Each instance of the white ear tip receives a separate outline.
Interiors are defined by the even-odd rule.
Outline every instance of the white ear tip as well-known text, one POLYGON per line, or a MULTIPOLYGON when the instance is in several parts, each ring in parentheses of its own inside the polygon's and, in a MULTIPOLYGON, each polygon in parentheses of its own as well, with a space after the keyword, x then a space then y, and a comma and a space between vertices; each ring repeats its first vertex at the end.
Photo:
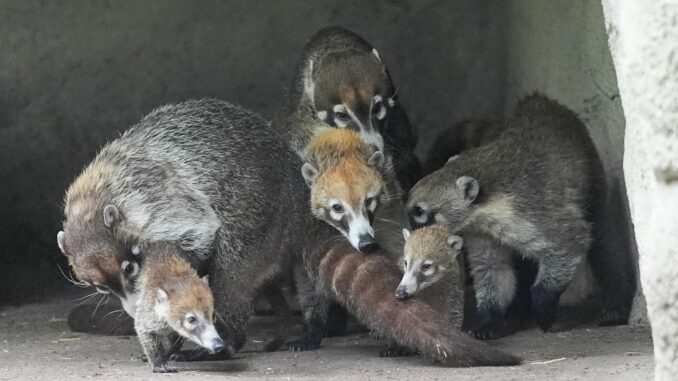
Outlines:
POLYGON ((373 55, 380 61, 381 61, 381 60, 380 56, 378 52, 374 47, 372 50, 373 55))

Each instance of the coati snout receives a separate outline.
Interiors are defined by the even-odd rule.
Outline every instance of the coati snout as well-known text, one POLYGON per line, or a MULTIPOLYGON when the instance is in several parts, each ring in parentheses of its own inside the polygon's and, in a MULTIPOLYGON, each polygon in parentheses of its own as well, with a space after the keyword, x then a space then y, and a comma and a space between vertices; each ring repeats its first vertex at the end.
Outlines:
POLYGON ((122 219, 120 212, 114 205, 107 205, 102 208, 92 205, 86 200, 80 200, 77 205, 71 205, 67 209, 67 218, 63 225, 65 229, 57 233, 57 243, 61 251, 68 259, 69 265, 78 281, 78 285, 85 287, 94 286, 98 292, 105 294, 111 293, 119 297, 125 310, 130 316, 134 317, 137 294, 135 289, 141 263, 141 245, 138 239, 130 235, 122 233, 117 229, 122 219))
POLYGON ((313 215, 334 227, 348 239, 353 247, 365 253, 373 251, 378 247, 373 226, 374 218, 379 205, 383 202, 385 185, 380 173, 384 163, 383 151, 376 150, 363 141, 355 131, 328 128, 313 138, 306 151, 307 162, 303 164, 301 173, 311 190, 311 208, 313 215))

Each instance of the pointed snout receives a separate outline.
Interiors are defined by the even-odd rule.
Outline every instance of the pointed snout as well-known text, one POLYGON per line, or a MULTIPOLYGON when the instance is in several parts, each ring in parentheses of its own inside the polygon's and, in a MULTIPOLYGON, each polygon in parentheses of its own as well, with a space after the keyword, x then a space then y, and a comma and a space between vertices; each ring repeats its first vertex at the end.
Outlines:
POLYGON ((407 287, 405 285, 401 284, 397 287, 395 294, 396 298, 400 299, 404 299, 410 297, 410 295, 407 291, 407 287))
POLYGON ((214 326, 209 326, 203 333, 200 339, 202 346, 206 349, 211 353, 221 352, 225 347, 224 341, 221 338, 217 332, 214 326))
POLYGON ((378 248, 378 244, 374 237, 370 235, 366 234, 359 236, 358 249, 358 250, 362 252, 363 253, 369 253, 373 252, 378 248))
POLYGON ((211 353, 215 353, 220 352, 224 349, 224 344, 223 340, 219 337, 212 339, 208 347, 207 348, 211 353))

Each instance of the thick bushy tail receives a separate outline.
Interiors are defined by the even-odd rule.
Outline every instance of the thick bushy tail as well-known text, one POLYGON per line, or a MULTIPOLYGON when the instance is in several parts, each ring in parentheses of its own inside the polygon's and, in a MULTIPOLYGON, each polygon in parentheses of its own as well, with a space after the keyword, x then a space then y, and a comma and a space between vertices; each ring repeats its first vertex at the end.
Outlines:
POLYGON ((444 365, 456 367, 516 365, 521 363, 519 358, 494 348, 454 329, 440 313, 436 313, 432 307, 415 298, 400 300, 394 297, 394 292, 400 280, 401 274, 397 267, 386 255, 376 254, 365 255, 352 248, 348 243, 335 241, 320 261, 319 270, 319 277, 323 291, 343 304, 357 318, 375 332, 393 340, 406 347, 414 349, 444 365))

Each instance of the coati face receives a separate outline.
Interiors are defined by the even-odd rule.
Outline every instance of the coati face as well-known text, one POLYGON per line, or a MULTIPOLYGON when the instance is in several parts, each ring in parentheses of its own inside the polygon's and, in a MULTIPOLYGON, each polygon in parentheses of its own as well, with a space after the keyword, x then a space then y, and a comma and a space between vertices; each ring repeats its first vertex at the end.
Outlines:
POLYGON ((413 296, 439 281, 448 271, 452 271, 454 266, 459 266, 457 261, 463 245, 463 240, 460 236, 449 234, 445 228, 436 225, 416 230, 411 234, 407 229, 402 230, 405 239, 404 256, 402 261, 404 269, 404 275, 395 293, 397 298, 405 298, 413 296))
POLYGON ((214 325, 215 316, 213 295, 207 283, 207 277, 199 278, 195 276, 156 289, 156 303, 153 309, 157 315, 168 323, 171 328, 179 334, 213 353, 219 352, 224 346, 224 342, 220 337, 214 325))
POLYGON ((305 79, 305 89, 306 95, 310 100, 316 119, 328 125, 341 128, 348 128, 360 133, 366 142, 375 146, 380 150, 384 150, 383 134, 388 116, 395 105, 396 99, 390 77, 377 52, 373 50, 372 54, 350 50, 328 54, 321 62, 310 61, 308 73, 305 79))
POLYGON ((439 170, 427 176, 418 182, 411 190, 406 206, 410 224, 414 229, 435 223, 444 225, 451 228, 459 227, 473 211, 475 207, 475 202, 480 190, 478 181, 474 178, 469 176, 462 176, 450 181, 450 176, 444 176, 445 166, 439 170))
POLYGON ((141 255, 142 245, 137 238, 120 234, 116 229, 122 218, 116 206, 108 205, 98 211, 84 211, 80 213, 72 213, 64 223, 64 230, 57 233, 57 243, 62 253, 68 258, 69 264, 81 286, 93 286, 102 294, 112 293, 120 298, 124 309, 130 316, 134 316, 137 293, 135 288, 141 263, 141 255))
POLYGON ((334 227, 346 237, 353 247, 365 253, 373 251, 378 247, 375 237, 375 233, 372 225, 376 211, 383 200, 384 183, 379 171, 385 160, 382 151, 375 151, 366 163, 355 157, 344 158, 332 166, 321 172, 312 163, 305 163, 302 168, 302 174, 311 190, 311 210, 315 217, 324 221, 334 227))

